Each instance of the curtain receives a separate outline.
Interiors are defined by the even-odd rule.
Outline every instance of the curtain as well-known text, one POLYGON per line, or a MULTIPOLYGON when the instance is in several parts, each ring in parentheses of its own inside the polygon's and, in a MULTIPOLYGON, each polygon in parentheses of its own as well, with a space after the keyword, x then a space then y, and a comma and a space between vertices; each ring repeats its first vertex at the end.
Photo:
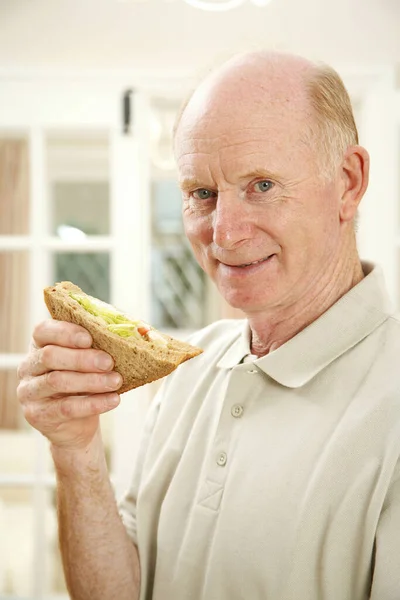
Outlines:
POLYGON ((26 139, 0 139, 0 235, 7 235, 14 234, 23 235, 28 233, 29 209, 29 183, 28 160, 28 148, 26 139))
MULTIPOLYGON (((29 268, 27 251, 0 251, 0 353, 20 353, 26 351, 28 283, 29 268)), ((0 144, 0 235, 23 235, 28 233, 29 211, 29 184, 28 147, 25 139, 1 139, 0 144)), ((15 370, 0 369, 0 428, 12 429, 17 428, 20 420, 15 391, 17 381, 15 370)))

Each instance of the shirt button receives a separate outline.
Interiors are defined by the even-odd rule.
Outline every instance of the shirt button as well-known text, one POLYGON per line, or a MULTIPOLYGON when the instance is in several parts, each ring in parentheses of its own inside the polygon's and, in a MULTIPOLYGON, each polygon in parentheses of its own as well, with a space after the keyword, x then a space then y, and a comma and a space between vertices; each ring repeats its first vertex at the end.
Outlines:
POLYGON ((256 374, 258 372, 257 369, 249 369, 247 372, 247 373, 252 374, 256 374))
POLYGON ((224 452, 220 452, 217 458, 217 464, 220 466, 225 466, 225 465, 227 461, 227 454, 224 452))
POLYGON ((238 418, 242 415, 244 409, 243 408, 241 405, 235 404, 231 409, 231 413, 233 417, 238 418))

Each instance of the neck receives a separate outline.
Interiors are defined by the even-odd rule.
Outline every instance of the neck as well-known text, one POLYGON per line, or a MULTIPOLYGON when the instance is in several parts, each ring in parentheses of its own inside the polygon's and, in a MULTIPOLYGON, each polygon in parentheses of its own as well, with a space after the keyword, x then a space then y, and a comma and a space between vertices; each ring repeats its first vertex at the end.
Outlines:
POLYGON ((315 280, 300 299, 290 305, 272 309, 269 311, 253 315, 247 315, 252 335, 251 342, 251 353, 259 356, 263 356, 276 349, 294 336, 314 321, 334 304, 353 287, 359 283, 364 277, 360 260, 354 245, 354 251, 343 260, 338 261, 329 271, 325 270, 323 274, 315 280))

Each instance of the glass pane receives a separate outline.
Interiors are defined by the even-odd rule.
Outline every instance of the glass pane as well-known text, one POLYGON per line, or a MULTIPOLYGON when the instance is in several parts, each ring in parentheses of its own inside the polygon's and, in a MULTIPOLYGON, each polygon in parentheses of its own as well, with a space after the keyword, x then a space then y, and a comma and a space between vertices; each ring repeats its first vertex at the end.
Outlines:
POLYGON ((175 234, 182 235, 183 231, 182 212, 182 196, 179 187, 174 179, 166 179, 153 181, 152 188, 152 210, 153 208, 152 218, 154 234, 159 235, 175 234))
POLYGON ((88 235, 107 235, 110 231, 109 208, 109 144, 107 136, 101 134, 80 132, 76 134, 53 134, 48 136, 47 143, 47 168, 49 184, 49 196, 52 234, 53 232, 66 241, 73 241, 81 239, 88 235))
POLYGON ((27 234, 29 229, 29 149, 27 139, 21 137, 17 138, 3 136, 0 132, 0 235, 7 235, 16 234, 20 235, 27 234))
POLYGON ((176 99, 164 97, 152 97, 150 104, 150 143, 151 161, 154 168, 162 172, 173 172, 176 164, 173 149, 172 136, 177 114, 181 106, 181 99, 176 99))
POLYGON ((109 186, 107 182, 56 182, 53 186, 53 232, 66 241, 73 241, 83 238, 87 235, 100 235, 109 233, 109 186))
POLYGON ((86 293, 96 297, 106 302, 110 302, 110 258, 108 253, 66 253, 56 253, 54 256, 54 281, 70 281, 76 284, 86 293))
POLYGON ((175 181, 171 178, 155 180, 152 187, 152 240, 151 273, 152 296, 151 317, 152 324, 161 329, 196 329, 202 327, 206 322, 206 312, 207 308, 205 275, 196 262, 183 230, 181 211, 181 193, 175 181))
MULTIPOLYGON (((16 431, 3 431, 6 430, 15 430, 25 427, 25 422, 22 415, 16 395, 16 390, 18 383, 16 370, 0 369, 0 472, 8 472, 6 466, 13 454, 7 450, 9 442, 11 449, 15 446, 15 450, 19 453, 19 443, 23 443, 21 436, 27 434, 16 431)), ((30 470, 31 460, 31 455, 28 453, 24 460, 28 466, 28 471, 30 470)), ((24 452, 27 447, 24 445, 24 452)))
POLYGON ((0 252, 0 353, 24 353, 28 347, 29 333, 27 329, 28 324, 29 294, 29 257, 27 252, 19 251, 14 252, 0 252))
POLYGON ((32 493, 29 488, 19 487, 0 487, 0 596, 9 595, 18 598, 32 598, 32 585, 34 550, 34 518, 32 502, 32 493))

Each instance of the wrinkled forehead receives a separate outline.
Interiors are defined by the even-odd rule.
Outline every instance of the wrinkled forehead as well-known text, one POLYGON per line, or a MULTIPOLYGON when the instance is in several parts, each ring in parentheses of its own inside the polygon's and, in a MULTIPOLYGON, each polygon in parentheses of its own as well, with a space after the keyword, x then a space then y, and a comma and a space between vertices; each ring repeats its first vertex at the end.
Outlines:
POLYGON ((268 139, 284 140, 288 138, 293 142, 298 138, 303 143, 312 125, 311 108, 303 86, 280 83, 279 85, 251 80, 243 80, 236 83, 231 81, 224 85, 202 85, 194 94, 182 114, 175 138, 175 150, 177 155, 185 153, 188 147, 196 146, 197 151, 217 151, 218 144, 229 145, 230 141, 236 144, 252 141, 256 142, 268 139))
POLYGON ((265 106, 254 106, 251 110, 243 106, 228 107, 224 110, 199 111, 198 113, 191 112, 182 119, 175 140, 175 153, 177 160, 189 154, 224 154, 227 158, 242 153, 247 154, 264 150, 267 148, 276 150, 287 149, 309 148, 311 138, 310 115, 291 106, 283 106, 278 103, 265 106))

